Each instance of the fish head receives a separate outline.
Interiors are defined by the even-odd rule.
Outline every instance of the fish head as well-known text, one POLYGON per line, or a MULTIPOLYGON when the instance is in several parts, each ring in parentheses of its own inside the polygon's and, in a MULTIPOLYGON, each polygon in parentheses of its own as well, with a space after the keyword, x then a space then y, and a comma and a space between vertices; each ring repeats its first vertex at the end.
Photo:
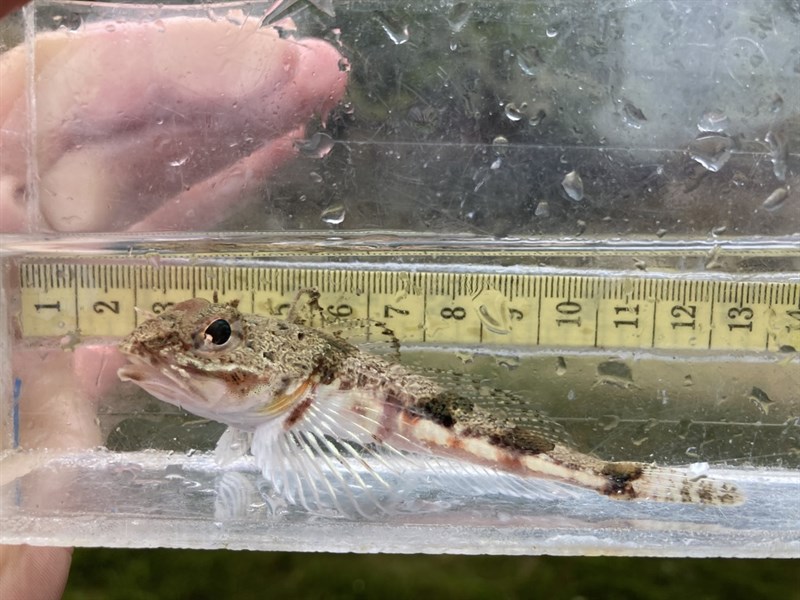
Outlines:
POLYGON ((308 389, 314 368, 301 361, 280 360, 287 354, 292 354, 292 346, 277 336, 291 327, 278 319, 242 314, 235 304, 215 304, 203 299, 191 299, 177 304, 145 321, 121 342, 119 348, 131 363, 118 370, 119 379, 135 383, 153 396, 200 416, 249 430, 290 408, 300 394, 296 391, 308 389))

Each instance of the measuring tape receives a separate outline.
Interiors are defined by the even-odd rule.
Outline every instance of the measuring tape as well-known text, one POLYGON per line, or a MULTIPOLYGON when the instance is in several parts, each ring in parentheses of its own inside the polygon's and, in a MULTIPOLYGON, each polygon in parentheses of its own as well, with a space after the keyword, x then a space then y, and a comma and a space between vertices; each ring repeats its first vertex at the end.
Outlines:
POLYGON ((23 337, 60 336, 73 332, 86 336, 122 336, 131 332, 142 320, 135 307, 158 314, 175 303, 194 297, 227 301, 238 300, 242 311, 276 315, 285 314, 298 289, 318 288, 322 310, 339 319, 368 319, 384 323, 405 343, 457 344, 490 346, 625 349, 648 348, 664 350, 789 351, 800 349, 800 281, 733 281, 689 275, 676 276, 624 274, 603 276, 518 273, 485 267, 486 272, 454 272, 428 265, 427 270, 381 270, 374 267, 285 266, 182 265, 124 264, 115 256, 115 262, 22 262, 19 266, 21 291, 20 320, 23 337))

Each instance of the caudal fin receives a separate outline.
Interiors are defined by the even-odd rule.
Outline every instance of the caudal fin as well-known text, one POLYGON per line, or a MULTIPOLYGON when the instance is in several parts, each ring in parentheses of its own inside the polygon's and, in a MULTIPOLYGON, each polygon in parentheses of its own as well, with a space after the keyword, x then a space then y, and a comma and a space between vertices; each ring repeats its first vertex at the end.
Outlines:
POLYGON ((740 505, 744 500, 743 494, 732 484, 703 476, 693 477, 677 469, 630 463, 607 463, 601 474, 607 477, 608 485, 604 491, 612 498, 621 499, 640 499, 653 501, 713 505, 740 505))

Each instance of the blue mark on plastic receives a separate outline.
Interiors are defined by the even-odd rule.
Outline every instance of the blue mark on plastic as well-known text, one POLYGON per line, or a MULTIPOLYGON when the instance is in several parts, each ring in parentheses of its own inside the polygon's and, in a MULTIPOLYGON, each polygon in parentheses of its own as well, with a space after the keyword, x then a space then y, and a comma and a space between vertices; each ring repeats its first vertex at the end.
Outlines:
POLYGON ((12 425, 13 433, 12 448, 19 448, 20 428, 19 410, 20 402, 20 397, 22 382, 21 378, 15 378, 14 382, 12 400, 12 425))

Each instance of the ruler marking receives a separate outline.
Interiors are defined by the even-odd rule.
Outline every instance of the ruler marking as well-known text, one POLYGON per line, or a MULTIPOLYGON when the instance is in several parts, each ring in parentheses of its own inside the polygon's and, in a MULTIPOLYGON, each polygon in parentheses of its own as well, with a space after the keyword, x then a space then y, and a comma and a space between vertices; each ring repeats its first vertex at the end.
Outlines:
MULTIPOLYGON (((785 343, 787 333, 776 334, 770 316, 772 310, 780 318, 787 318, 786 311, 800 306, 800 281, 790 277, 784 281, 726 281, 692 276, 666 279, 617 274, 613 276, 481 272, 473 273, 427 271, 405 272, 386 270, 330 269, 325 266, 299 269, 292 267, 204 265, 98 264, 96 259, 64 263, 19 261, 19 280, 28 299, 22 303, 21 317, 25 336, 63 335, 63 322, 42 320, 41 309, 34 323, 34 307, 45 294, 60 294, 67 328, 73 326, 85 335, 102 335, 110 315, 95 316, 91 304, 96 300, 109 301, 100 294, 127 294, 122 306, 127 311, 143 302, 160 301, 158 291, 173 301, 190 289, 193 296, 216 290, 250 300, 250 311, 257 310, 257 291, 272 289, 288 295, 301 288, 320 287, 328 294, 352 300, 358 316, 381 318, 380 295, 404 291, 406 307, 413 311, 402 338, 411 334, 415 340, 432 341, 426 326, 437 326, 436 342, 477 344, 500 343, 523 346, 561 343, 557 331, 545 314, 561 301, 581 303, 588 318, 581 336, 570 334, 570 345, 588 347, 631 348, 648 347, 643 331, 619 335, 609 327, 616 306, 634 307, 653 321, 649 328, 651 348, 689 349, 706 337, 706 347, 715 350, 751 348, 757 352, 774 350, 785 343), (464 307, 484 292, 493 292, 479 299, 490 310, 505 306, 531 314, 531 322, 515 330, 513 339, 497 337, 479 318, 465 330, 460 323, 427 319, 429 310, 436 311, 447 298, 464 307), (752 309, 754 328, 762 327, 762 344, 728 330, 728 308, 752 309), (679 301, 685 308, 696 307, 699 340, 688 335, 689 329, 675 330, 669 302, 679 301), (74 314, 68 314, 69 306, 74 303, 74 314), (594 301, 594 324, 590 319, 594 301)), ((140 323, 138 314, 120 317, 123 323, 140 323)), ((375 328, 367 328, 368 339, 375 339, 375 328)))
POLYGON ((713 334, 714 322, 715 295, 714 293, 713 293, 709 294, 711 301, 710 299, 709 323, 708 348, 711 348, 713 334))
MULTIPOLYGON (((537 327, 536 346, 540 346, 540 341, 542 326, 542 300, 545 293, 540 293, 538 297, 537 322, 537 327)), ((538 280, 541 287, 541 280, 536 279, 538 280)), ((548 281, 546 279, 545 284, 547 285, 548 281)))
POLYGON ((420 283, 422 291, 422 339, 423 343, 426 342, 427 334, 427 309, 428 303, 429 285, 424 281, 420 283))
POLYGON ((75 326, 75 332, 80 331, 80 326, 79 305, 78 298, 79 290, 78 279, 76 276, 73 291, 74 310, 75 320, 74 318, 75 326))

